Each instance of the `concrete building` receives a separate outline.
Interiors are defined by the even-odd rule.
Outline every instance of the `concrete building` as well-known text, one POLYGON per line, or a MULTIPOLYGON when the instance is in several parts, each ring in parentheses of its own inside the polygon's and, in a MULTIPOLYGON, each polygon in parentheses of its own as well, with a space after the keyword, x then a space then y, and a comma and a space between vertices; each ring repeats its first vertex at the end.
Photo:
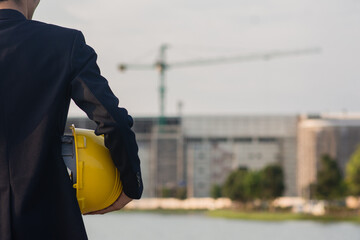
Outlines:
POLYGON ((181 123, 180 118, 167 118, 165 124, 159 128, 157 118, 136 118, 133 130, 134 129, 139 147, 139 156, 141 160, 141 165, 144 184, 144 197, 161 197, 164 189, 172 190, 181 187, 185 187, 185 165, 183 155, 184 150, 183 145, 183 134, 181 130, 181 123))
MULTIPOLYGON (((165 124, 159 129, 157 118, 136 118, 134 126, 139 147, 144 185, 144 197, 161 197, 165 189, 170 190, 186 188, 188 197, 209 197, 212 184, 223 184, 226 178, 231 171, 240 167, 245 167, 252 170, 258 170, 269 164, 278 164, 283 167, 285 176, 286 196, 296 196, 296 190, 297 116, 254 116, 191 116, 167 118, 165 124)), ((71 118, 68 123, 74 123, 78 127, 95 128, 94 124, 84 119, 77 119, 71 118)))
MULTIPOLYGON (((254 170, 260 169, 269 164, 280 164, 283 168, 285 176, 286 196, 309 196, 309 184, 316 182, 321 155, 327 154, 336 159, 341 170, 344 174, 346 164, 360 142, 360 115, 323 115, 287 116, 256 115, 252 116, 191 116, 166 118, 165 124, 159 128, 157 118, 146 117, 135 119, 134 129, 138 142, 144 182, 144 197, 162 197, 164 189, 175 190, 181 188, 187 188, 187 197, 209 197, 212 184, 223 184, 226 178, 231 171, 240 167, 244 167, 254 170)), ((93 129, 96 127, 95 123, 83 118, 70 118, 67 125, 74 124, 78 127, 93 129)))
POLYGON ((192 116, 182 118, 182 124, 185 146, 185 157, 187 173, 187 188, 189 197, 208 197, 212 184, 223 184, 226 178, 231 171, 240 167, 245 167, 252 170, 258 170, 270 164, 279 164, 284 168, 286 190, 285 195, 290 196, 296 195, 296 136, 297 116, 258 116, 192 116))
POLYGON ((327 154, 336 160, 343 174, 345 173, 346 164, 360 142, 360 116, 356 115, 346 115, 342 114, 334 115, 324 115, 301 116, 299 120, 298 129, 298 166, 297 183, 298 187, 297 192, 299 196, 309 197, 310 193, 309 189, 309 185, 316 182, 317 176, 317 172, 320 167, 320 160, 323 154, 327 154))

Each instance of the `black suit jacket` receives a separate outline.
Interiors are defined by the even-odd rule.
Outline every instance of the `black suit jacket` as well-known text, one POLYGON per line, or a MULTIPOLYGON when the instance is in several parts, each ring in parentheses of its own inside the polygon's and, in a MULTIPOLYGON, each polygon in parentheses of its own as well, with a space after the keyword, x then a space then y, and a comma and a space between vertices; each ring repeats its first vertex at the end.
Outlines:
POLYGON ((0 239, 47 239, 87 239, 81 215, 67 171, 61 156, 61 138, 63 134, 71 97, 78 106, 86 112, 89 118, 97 123, 96 134, 105 134, 105 144, 110 150, 114 163, 120 171, 125 193, 132 198, 139 199, 143 189, 140 170, 140 164, 135 136, 131 128, 133 121, 125 109, 118 107, 118 100, 111 91, 106 80, 101 76, 96 61, 97 56, 93 49, 87 45, 81 32, 26 19, 19 11, 7 10, 0 10, 0 239))

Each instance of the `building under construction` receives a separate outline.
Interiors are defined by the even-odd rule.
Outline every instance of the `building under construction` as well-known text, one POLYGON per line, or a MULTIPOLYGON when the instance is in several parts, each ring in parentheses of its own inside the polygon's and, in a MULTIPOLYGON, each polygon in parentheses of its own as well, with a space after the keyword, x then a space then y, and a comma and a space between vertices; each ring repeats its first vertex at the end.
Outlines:
MULTIPOLYGON (((231 171, 241 167, 256 170, 270 164, 279 164, 283 167, 285 178, 285 196, 300 196, 309 197, 309 186, 316 181, 322 155, 327 154, 335 159, 342 173, 345 174, 345 167, 351 156, 360 142, 360 115, 299 115, 278 116, 273 115, 233 116, 199 116, 167 117, 163 123, 159 125, 159 119, 150 117, 135 118, 134 130, 138 141, 144 184, 144 197, 163 197, 167 190, 173 193, 180 189, 186 191, 187 197, 209 197, 212 185, 216 184, 221 185, 231 171)), ((68 124, 74 123, 77 127, 94 129, 95 124, 89 120, 82 118, 70 118, 68 124)))
MULTIPOLYGON (((144 197, 162 197, 166 191, 174 192, 180 189, 186 190, 187 197, 209 197, 211 186, 215 184, 223 184, 226 178, 231 171, 240 167, 245 167, 249 169, 260 169, 269 164, 280 164, 283 168, 285 175, 285 184, 286 188, 285 195, 290 196, 296 196, 297 120, 297 116, 265 116, 256 115, 252 116, 199 116, 167 117, 159 127, 158 118, 145 117, 141 118, 135 118, 134 130, 138 141, 144 185, 144 197)), ((78 127, 95 128, 94 124, 88 120, 81 118, 70 118, 68 124, 74 123, 78 127)))

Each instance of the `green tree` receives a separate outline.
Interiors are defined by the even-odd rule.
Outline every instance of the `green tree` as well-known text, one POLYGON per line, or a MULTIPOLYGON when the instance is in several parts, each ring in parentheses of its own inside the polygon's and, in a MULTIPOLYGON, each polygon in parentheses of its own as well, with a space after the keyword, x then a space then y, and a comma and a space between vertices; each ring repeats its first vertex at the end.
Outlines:
POLYGON ((247 169, 241 168, 237 170, 232 172, 227 178, 224 184, 223 189, 223 195, 233 200, 242 202, 246 202, 248 199, 245 193, 245 177, 246 177, 248 173, 247 169))
POLYGON ((164 187, 160 189, 161 193, 161 197, 164 198, 169 198, 173 197, 173 193, 172 189, 165 187, 164 187))
POLYGON ((270 165, 266 167, 261 171, 262 190, 261 195, 262 199, 273 199, 282 195, 285 189, 284 182, 284 176, 282 168, 278 165, 270 165))
POLYGON ((244 178, 244 195, 245 195, 247 199, 252 200, 257 199, 262 197, 263 187, 263 181, 261 171, 250 171, 252 172, 248 172, 246 176, 244 178))
POLYGON ((222 190, 221 186, 217 184, 213 184, 211 188, 210 193, 211 197, 215 199, 222 197, 222 190))
POLYGON ((323 155, 321 159, 319 172, 318 170, 317 175, 317 180, 316 184, 314 184, 313 188, 315 192, 315 197, 319 199, 324 199, 331 200, 341 198, 345 193, 345 189, 342 176, 339 168, 335 159, 333 159, 328 155, 323 155))
POLYGON ((360 145, 353 154, 347 164, 346 169, 346 182, 348 186, 349 193, 353 195, 358 196, 360 195, 360 145))
POLYGON ((175 198, 183 200, 187 198, 187 188, 185 187, 177 187, 176 190, 175 194, 175 198))
POLYGON ((232 172, 227 178, 223 187, 223 192, 224 196, 228 197, 233 200, 244 202, 256 199, 270 200, 282 195, 284 190, 284 177, 283 172, 281 167, 277 165, 270 165, 259 171, 248 171, 242 168, 232 172))

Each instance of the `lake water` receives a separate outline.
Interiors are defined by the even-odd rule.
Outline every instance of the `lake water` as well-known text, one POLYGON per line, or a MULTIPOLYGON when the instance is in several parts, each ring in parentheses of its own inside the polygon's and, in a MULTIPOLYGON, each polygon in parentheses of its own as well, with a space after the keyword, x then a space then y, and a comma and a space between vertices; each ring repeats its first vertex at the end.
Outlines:
POLYGON ((113 213, 105 215, 84 216, 84 220, 90 240, 110 240, 123 239, 130 240, 134 239, 139 240, 190 240, 194 239, 201 240, 230 240, 234 239, 255 240, 360 240, 360 225, 349 223, 335 223, 327 224, 309 221, 268 222, 254 221, 232 220, 216 218, 211 218, 200 214, 190 215, 174 215, 147 213, 113 213))

